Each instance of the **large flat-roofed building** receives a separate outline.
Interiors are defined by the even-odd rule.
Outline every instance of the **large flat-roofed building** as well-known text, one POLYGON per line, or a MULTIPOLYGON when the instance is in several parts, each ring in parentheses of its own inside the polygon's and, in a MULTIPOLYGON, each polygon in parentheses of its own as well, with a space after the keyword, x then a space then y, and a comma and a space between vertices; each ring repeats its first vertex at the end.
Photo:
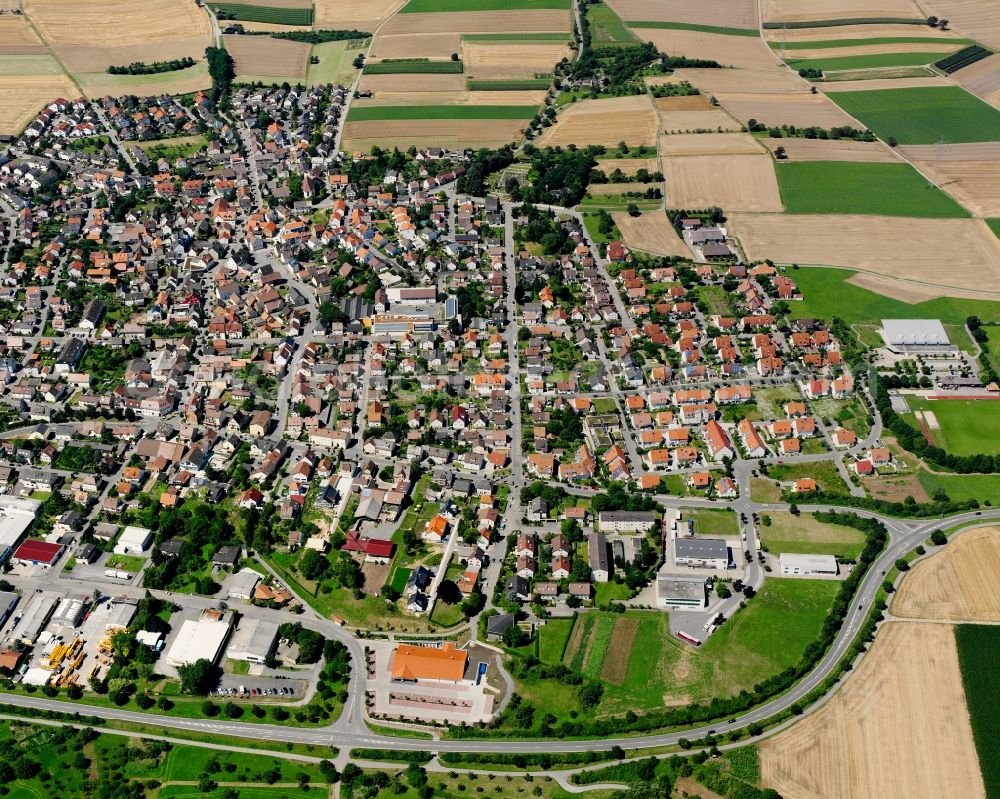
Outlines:
POLYGON ((32 540, 28 540, 20 544, 14 552, 12 560, 15 564, 41 566, 45 568, 51 567, 60 557, 64 548, 61 544, 32 540))
POLYGON ((836 576, 838 572, 838 566, 835 556, 828 555, 782 553, 779 558, 781 574, 792 576, 810 576, 814 575, 823 576, 836 576))
POLYGON ((411 681, 463 682, 469 655, 465 650, 457 649, 453 643, 445 642, 439 647, 429 647, 400 644, 393 653, 390 666, 392 680, 411 681))
POLYGON ((229 659, 244 661, 249 663, 262 664, 266 661, 273 651, 278 637, 279 627, 278 623, 261 619, 253 619, 243 618, 233 635, 226 653, 229 659))
POLYGON ((706 607, 707 601, 706 579, 702 577, 690 577, 673 574, 658 574, 656 582, 657 604, 664 607, 694 608, 701 609, 706 607))
POLYGON ((182 625, 178 634, 166 653, 165 659, 168 664, 175 666, 192 664, 201 659, 217 662, 232 628, 233 622, 233 614, 227 612, 210 609, 205 609, 198 620, 185 620, 182 625))
POLYGON ((42 503, 31 499, 0 495, 0 563, 5 561, 39 512, 42 503))
POLYGON ((678 538, 673 541, 674 560, 677 565, 695 568, 707 568, 719 570, 727 569, 729 564, 728 544, 722 539, 694 538, 678 538))
POLYGON ((656 526, 657 516, 655 512, 603 511, 598 515, 601 532, 632 532, 648 532, 656 526))
POLYGON ((151 544, 153 539, 153 533, 149 529, 135 526, 126 526, 118 540, 114 548, 114 553, 122 555, 140 553, 145 552, 151 544))
POLYGON ((59 597, 53 595, 36 593, 21 606, 16 609, 13 615, 15 620, 3 643, 9 647, 18 643, 28 646, 33 645, 51 618, 59 602, 59 597))
POLYGON ((911 348, 946 348, 951 347, 951 342, 940 320, 916 319, 884 319, 882 323, 883 338, 890 349, 904 350, 911 348))
POLYGON ((5 591, 0 591, 0 627, 1 629, 7 620, 12 614, 20 598, 17 593, 5 591))

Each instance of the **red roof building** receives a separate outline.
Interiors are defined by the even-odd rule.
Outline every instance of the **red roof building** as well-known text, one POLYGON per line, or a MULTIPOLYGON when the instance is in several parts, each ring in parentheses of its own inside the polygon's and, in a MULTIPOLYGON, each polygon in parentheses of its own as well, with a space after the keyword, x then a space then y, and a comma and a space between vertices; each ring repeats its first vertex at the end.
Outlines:
POLYGON ((50 543, 32 540, 27 540, 16 549, 13 556, 15 562, 27 565, 41 565, 47 567, 51 566, 57 561, 63 550, 63 546, 57 543, 50 543))

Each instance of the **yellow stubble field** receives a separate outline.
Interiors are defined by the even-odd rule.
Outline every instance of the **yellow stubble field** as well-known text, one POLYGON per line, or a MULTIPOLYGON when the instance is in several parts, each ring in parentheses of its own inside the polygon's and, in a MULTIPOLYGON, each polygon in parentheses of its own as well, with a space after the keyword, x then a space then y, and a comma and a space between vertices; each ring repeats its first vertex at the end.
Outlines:
POLYGON ((607 0, 607 3, 615 13, 625 21, 649 21, 696 22, 708 26, 754 29, 758 28, 757 4, 756 0, 703 0, 695 6, 685 0, 607 0))
POLYGON ((654 144, 657 136, 657 115, 647 94, 615 98, 589 99, 572 104, 559 113, 556 123, 545 130, 539 140, 539 146, 557 146, 597 144, 613 146, 624 140, 629 146, 654 144))
POLYGON ((762 15, 765 22, 782 22, 828 20, 834 19, 881 18, 921 19, 927 17, 912 0, 762 0, 762 15))
POLYGON ((0 134, 18 135, 24 128, 48 102, 61 97, 65 99, 75 99, 80 93, 64 74, 48 74, 44 75, 8 75, 0 76, 0 134))
POLYGON ((691 252, 670 223, 663 210, 644 213, 636 217, 631 216, 625 212, 613 212, 612 216, 622 235, 622 240, 629 248, 662 256, 691 257, 691 252))
POLYGON ((765 154, 755 155, 703 155, 679 157, 662 158, 668 208, 703 208, 717 206, 730 211, 782 211, 783 207, 771 157, 765 154))
POLYGON ((366 31, 374 31, 405 4, 406 0, 314 0, 314 20, 316 29, 331 28, 356 29, 366 31))

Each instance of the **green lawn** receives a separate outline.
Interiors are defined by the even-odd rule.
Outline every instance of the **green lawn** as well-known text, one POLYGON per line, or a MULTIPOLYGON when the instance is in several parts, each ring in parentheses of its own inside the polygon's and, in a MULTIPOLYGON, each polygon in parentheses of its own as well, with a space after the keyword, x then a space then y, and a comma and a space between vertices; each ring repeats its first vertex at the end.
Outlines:
POLYGON ((307 82, 311 85, 338 84, 350 86, 353 82, 358 72, 352 63, 363 47, 365 40, 343 40, 318 44, 312 47, 312 56, 319 59, 319 64, 309 64, 307 82))
POLYGON ((896 53, 887 53, 834 57, 800 59, 791 59, 786 62, 793 69, 816 69, 826 71, 833 71, 902 66, 918 66, 932 63, 940 58, 943 54, 939 52, 900 52, 896 53))
POLYGON ((1000 797, 1000 715, 996 712, 1000 699, 1000 663, 996 656, 1000 648, 1000 627, 981 625, 957 625, 954 630, 969 716, 987 797, 993 799, 1000 797))
POLYGON ((197 134, 195 135, 138 143, 139 147, 144 150, 149 157, 155 161, 160 158, 164 158, 169 161, 173 161, 179 158, 186 158, 197 152, 207 145, 207 140, 203 135, 197 134))
POLYGON ((631 28, 688 30, 725 35, 732 35, 756 37, 760 34, 755 29, 724 27, 679 22, 663 21, 625 21, 626 25, 631 28))
POLYGON ((571 5, 571 0, 411 0, 401 9, 400 13, 426 13, 449 12, 489 11, 525 10, 538 9, 569 9, 571 5))
POLYGON ((516 106, 492 105, 474 106, 470 105, 394 106, 361 106, 353 105, 348 114, 348 121, 416 120, 427 119, 531 119, 537 111, 536 106, 516 106))
POLYGON ((604 583, 595 583, 595 592, 594 599, 595 605, 600 606, 605 605, 614 600, 623 600, 629 598, 631 594, 631 590, 623 583, 618 583, 612 580, 604 583))
POLYGON ((910 165, 905 163, 865 163, 822 161, 778 163, 776 172, 786 212, 816 214, 841 213, 940 218, 968 217, 969 213, 942 191, 931 184, 910 165))
POLYGON ((961 39, 946 39, 938 37, 903 36, 901 37, 878 37, 867 39, 838 39, 815 41, 799 41, 785 42, 773 41, 769 43, 772 48, 777 50, 820 49, 836 49, 846 47, 892 44, 938 44, 945 42, 959 46, 970 44, 971 40, 961 39))
MULTIPOLYGON (((961 455, 985 453, 990 454, 1000 453, 1000 403, 992 400, 973 401, 969 400, 929 400, 918 397, 907 397, 908 403, 912 411, 932 411, 941 429, 929 429, 936 444, 952 454, 961 455)), ((919 424, 914 415, 907 415, 907 420, 919 430, 919 424)))
POLYGON ((920 483, 929 495, 940 489, 944 491, 951 500, 960 502, 975 499, 981 502, 987 501, 1000 504, 1000 474, 938 474, 930 472, 922 471, 918 474, 920 483))
POLYGON ((124 555, 113 554, 108 560, 106 564, 108 568, 134 573, 138 572, 147 563, 147 558, 142 556, 124 555))
POLYGON ((728 510, 704 509, 686 510, 684 515, 694 521, 694 529, 697 534, 706 536, 717 535, 726 535, 730 536, 739 535, 739 520, 736 513, 728 510))
POLYGON ((836 555, 851 559, 855 558, 859 555, 864 544, 864 535, 859 531, 851 527, 821 522, 817 520, 813 514, 804 513, 796 516, 786 512, 768 512, 766 515, 771 524, 761 524, 760 531, 763 545, 774 555, 784 553, 836 555))
POLYGON ((849 270, 810 267, 787 271, 787 275, 797 283, 805 298, 801 301, 791 303, 791 317, 796 318, 819 318, 829 320, 836 316, 851 324, 879 324, 883 318, 936 318, 945 323, 963 324, 968 316, 977 315, 984 321, 1000 321, 1000 302, 959 299, 946 297, 912 304, 890 298, 853 285, 847 282, 855 273, 849 270))
POLYGON ((902 144, 933 144, 943 140, 949 143, 992 141, 1000 137, 1000 112, 958 86, 949 86, 846 92, 831 92, 827 95, 850 114, 854 116, 884 140, 893 138, 902 144))
POLYGON ((639 39, 625 25, 609 6, 602 2, 587 6, 587 18, 594 48, 639 44, 639 39))
POLYGON ((994 326, 987 326, 981 329, 986 331, 988 339, 984 346, 992 361, 995 369, 1000 369, 1000 327, 994 326))

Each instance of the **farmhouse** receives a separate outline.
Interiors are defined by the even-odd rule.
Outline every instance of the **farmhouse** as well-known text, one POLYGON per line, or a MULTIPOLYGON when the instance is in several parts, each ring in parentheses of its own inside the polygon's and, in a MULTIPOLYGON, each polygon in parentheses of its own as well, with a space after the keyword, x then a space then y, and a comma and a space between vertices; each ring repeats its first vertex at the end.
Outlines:
POLYGON ((656 591, 658 605, 665 607, 690 608, 704 608, 707 603, 706 578, 690 577, 664 573, 657 576, 656 591))
POLYGON ((616 532, 620 533, 631 532, 649 532, 654 528, 657 522, 656 512, 603 511, 599 515, 599 524, 602 532, 616 532))
POLYGON ((782 575, 815 576, 813 575, 834 576, 838 575, 838 565, 835 557, 831 555, 821 555, 782 553, 779 559, 782 575))
POLYGON ((455 647, 452 642, 444 642, 441 647, 431 647, 403 644, 399 645, 393 653, 390 665, 391 679, 412 682, 448 682, 455 683, 463 681, 468 659, 468 653, 455 647))
POLYGON ((724 539, 710 539, 678 538, 673 541, 674 558, 677 565, 695 568, 707 568, 719 570, 727 569, 729 564, 728 546, 724 539))

